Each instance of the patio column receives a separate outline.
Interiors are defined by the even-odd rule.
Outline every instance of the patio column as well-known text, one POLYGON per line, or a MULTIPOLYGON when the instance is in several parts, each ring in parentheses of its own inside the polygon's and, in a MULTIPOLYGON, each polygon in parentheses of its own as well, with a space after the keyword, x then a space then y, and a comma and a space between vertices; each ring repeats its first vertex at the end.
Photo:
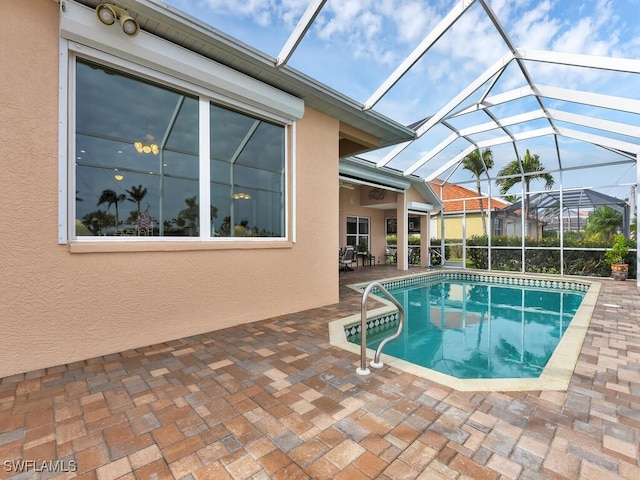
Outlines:
POLYGON ((408 270, 408 212, 406 191, 397 193, 397 210, 396 214, 397 222, 397 269, 405 271, 408 270))
POLYGON ((430 266, 429 255, 430 242, 429 229, 430 218, 429 214, 425 215, 421 215, 420 218, 420 266, 424 268, 430 266))

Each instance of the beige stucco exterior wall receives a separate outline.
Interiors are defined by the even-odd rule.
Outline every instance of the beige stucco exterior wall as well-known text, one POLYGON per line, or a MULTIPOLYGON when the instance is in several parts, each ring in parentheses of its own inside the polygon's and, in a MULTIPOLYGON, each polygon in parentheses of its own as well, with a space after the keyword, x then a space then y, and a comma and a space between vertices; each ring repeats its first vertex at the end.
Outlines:
MULTIPOLYGON (((385 264, 386 234, 386 219, 397 218, 397 202, 403 198, 402 194, 389 190, 382 199, 369 199, 369 192, 372 187, 364 185, 354 185, 354 189, 340 188, 340 209, 339 242, 341 246, 346 244, 346 220, 347 216, 369 217, 370 221, 370 237, 371 241, 370 250, 376 258, 376 263, 385 264), (391 206, 394 208, 383 208, 391 206)), ((415 188, 410 187, 406 192, 407 200, 422 203, 426 201, 415 188)))
MULTIPOLYGON (((356 185, 353 191, 345 188, 340 188, 339 229, 338 227, 339 235, 338 241, 340 246, 346 245, 346 220, 347 216, 369 217, 370 221, 370 243, 369 247, 371 254, 376 256, 376 263, 383 263, 386 239, 385 236, 385 210, 377 208, 373 208, 361 206, 360 200, 362 195, 366 195, 370 187, 364 186, 356 185)), ((337 247, 336 249, 336 262, 337 260, 337 247)), ((390 193, 395 196, 395 191, 390 193)))
POLYGON ((112 353, 336 302, 338 298, 338 272, 336 266, 338 207, 338 121, 309 109, 297 126, 297 243, 282 248, 188 249, 164 241, 162 251, 125 251, 73 253, 84 249, 58 243, 58 5, 50 0, 24 0, 8 3, 3 7, 0 90, 0 158, 4 159, 3 184, 0 194, 1 229, 0 324, 4 342, 0 354, 0 377, 112 353))
MULTIPOLYGON (((445 216, 445 234, 447 239, 463 239, 463 214, 454 216, 445 216)), ((469 238, 472 236, 482 236, 483 232, 482 221, 479 212, 466 213, 465 223, 466 237, 469 238)), ((441 238, 441 230, 440 223, 442 216, 440 215, 435 216, 437 228, 432 233, 434 238, 441 238)), ((487 217, 487 228, 489 228, 489 222, 487 217)))
MULTIPOLYGON (((451 215, 445 215, 445 237, 448 239, 463 239, 463 213, 451 215)), ((466 234, 466 238, 483 235, 483 230, 480 212, 471 212, 466 214, 465 224, 466 234)), ((504 217, 500 216, 503 222, 503 235, 514 237, 521 236, 522 229, 520 216, 508 217, 505 221, 504 217)), ((431 235, 435 238, 441 238, 441 229, 440 225, 441 219, 441 215, 439 214, 433 217, 436 228, 432 230, 431 235)), ((530 237, 536 238, 536 222, 529 222, 530 237)), ((489 219, 486 215, 487 229, 491 229, 494 216, 489 219)), ((542 237, 542 225, 538 225, 538 236, 542 237)))

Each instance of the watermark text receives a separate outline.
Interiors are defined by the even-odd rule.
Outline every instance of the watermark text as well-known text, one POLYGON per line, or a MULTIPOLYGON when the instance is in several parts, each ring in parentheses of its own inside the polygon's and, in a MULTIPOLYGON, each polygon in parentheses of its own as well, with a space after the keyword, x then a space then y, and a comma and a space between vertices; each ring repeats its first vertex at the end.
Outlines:
POLYGON ((18 460, 7 460, 3 462, 3 465, 5 472, 12 472, 16 473, 30 471, 34 471, 39 473, 46 472, 63 473, 72 472, 76 472, 78 468, 76 460, 55 460, 47 461, 25 460, 20 459, 18 460))

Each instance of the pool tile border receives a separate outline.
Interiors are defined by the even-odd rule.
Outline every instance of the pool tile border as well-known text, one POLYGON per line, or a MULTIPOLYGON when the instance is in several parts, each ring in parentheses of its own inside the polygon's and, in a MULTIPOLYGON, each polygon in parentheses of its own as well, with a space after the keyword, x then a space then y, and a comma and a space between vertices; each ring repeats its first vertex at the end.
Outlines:
MULTIPOLYGON (((600 290, 602 283, 589 280, 528 274, 480 273, 450 270, 446 271, 429 272, 382 280, 378 282, 386 288, 398 288, 426 283, 430 281, 446 279, 463 280, 472 280, 498 284, 577 290, 586 293, 581 304, 542 373, 538 378, 471 379, 460 379, 382 353, 381 359, 384 364, 460 391, 500 391, 567 390, 572 375, 587 332, 600 290)), ((329 323, 330 344, 353 353, 360 355, 360 346, 347 341, 347 335, 359 333, 361 329, 360 314, 356 314, 329 323)), ((398 316, 396 309, 386 298, 376 295, 375 288, 372 293, 384 306, 368 311, 367 320, 367 329, 375 328, 386 323, 396 321, 398 316)), ((370 282, 348 285, 352 289, 362 292, 370 282)), ((367 358, 372 359, 374 351, 367 348, 367 358)), ((375 376, 375 368, 371 373, 375 376)))

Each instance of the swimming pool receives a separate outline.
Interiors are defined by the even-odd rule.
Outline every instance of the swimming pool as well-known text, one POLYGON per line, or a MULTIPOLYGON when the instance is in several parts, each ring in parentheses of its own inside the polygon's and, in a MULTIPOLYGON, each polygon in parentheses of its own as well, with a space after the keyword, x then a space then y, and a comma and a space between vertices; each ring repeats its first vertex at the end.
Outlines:
MULTIPOLYGON (((599 283, 595 282, 554 277, 470 273, 460 271, 431 273, 384 280, 380 282, 405 308, 406 324, 401 336, 384 347, 383 362, 461 390, 491 389, 506 390, 565 389, 577 360, 599 289, 599 283)), ((381 340, 396 331, 398 316, 394 309, 389 306, 370 312, 367 322, 368 349, 375 349, 381 340)), ((360 337, 358 317, 339 321, 332 328, 331 343, 351 351, 359 348, 360 337)), ((367 285, 352 285, 360 291, 367 285)))

